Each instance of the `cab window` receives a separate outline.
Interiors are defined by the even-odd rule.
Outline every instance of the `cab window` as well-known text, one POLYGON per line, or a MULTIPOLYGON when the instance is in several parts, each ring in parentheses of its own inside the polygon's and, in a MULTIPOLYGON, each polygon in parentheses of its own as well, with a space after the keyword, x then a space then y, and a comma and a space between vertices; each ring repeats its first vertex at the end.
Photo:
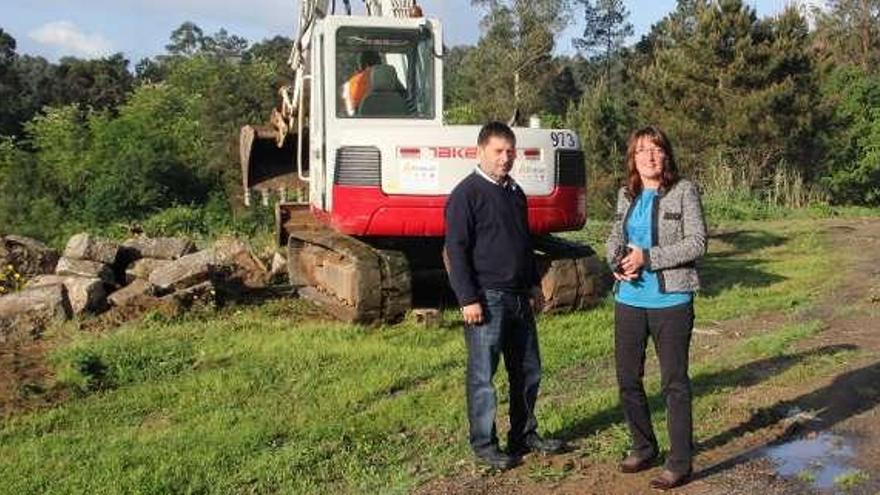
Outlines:
POLYGON ((433 39, 430 29, 373 29, 344 27, 337 31, 336 85, 337 89, 337 116, 341 118, 399 118, 430 119, 434 117, 434 59, 433 39))

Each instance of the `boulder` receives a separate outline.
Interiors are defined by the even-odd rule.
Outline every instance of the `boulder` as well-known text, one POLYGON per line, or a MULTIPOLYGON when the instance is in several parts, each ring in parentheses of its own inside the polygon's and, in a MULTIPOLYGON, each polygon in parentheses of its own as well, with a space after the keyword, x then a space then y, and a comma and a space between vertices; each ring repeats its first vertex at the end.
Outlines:
POLYGON ((210 279, 217 259, 212 248, 183 256, 165 266, 156 269, 149 275, 149 281, 162 291, 168 291, 180 289, 195 285, 210 279))
POLYGON ((143 237, 128 239, 122 244, 123 248, 133 255, 132 259, 143 258, 154 258, 166 260, 175 260, 180 258, 195 251, 195 246, 192 241, 180 238, 149 238, 143 237))
POLYGON ((23 341, 32 339, 49 324, 68 319, 71 315, 71 310, 66 291, 62 283, 47 286, 30 288, 25 290, 0 297, 0 344, 9 341, 23 341))
POLYGON ((282 254, 275 252, 272 259, 271 267, 269 273, 269 279, 273 281, 279 281, 287 275, 287 260, 282 254))
POLYGON ((106 308, 107 296, 104 286, 104 282, 98 278, 90 278, 74 276, 48 275, 42 275, 34 278, 28 283, 27 288, 35 288, 61 284, 65 287, 73 315, 78 315, 84 312, 99 312, 106 308))
POLYGON ((59 257, 58 253, 39 241, 25 237, 8 235, 0 238, 0 266, 5 267, 11 265, 15 272, 26 278, 42 274, 49 274, 53 272, 59 257))
POLYGON ((143 300, 145 296, 152 296, 153 290, 153 286, 148 280, 139 278, 128 285, 112 293, 107 300, 114 306, 125 306, 137 302, 139 305, 143 300))
POLYGON ((173 262, 169 260, 151 258, 142 258, 137 260, 125 270, 125 281, 129 284, 138 279, 148 279, 152 272, 159 268, 164 267, 173 262))
POLYGON ((176 291, 161 298, 166 301, 171 302, 180 309, 189 309, 195 306, 212 307, 216 305, 217 300, 217 296, 216 286, 210 281, 207 281, 182 289, 176 291))
POLYGON ((115 285, 116 283, 113 271, 108 265, 96 261, 82 260, 63 257, 59 259, 56 269, 56 274, 60 275, 75 276, 89 278, 98 278, 110 285, 115 285))
POLYGON ((116 260, 120 247, 117 243, 107 240, 97 238, 87 233, 81 233, 73 236, 69 239, 63 257, 79 260, 86 260, 98 262, 109 265, 112 265, 116 260))
POLYGON ((233 238, 225 238, 217 241, 214 246, 214 250, 217 264, 227 268, 226 279, 227 283, 235 284, 251 289, 263 288, 267 285, 270 275, 264 264, 258 259, 243 241, 233 238))

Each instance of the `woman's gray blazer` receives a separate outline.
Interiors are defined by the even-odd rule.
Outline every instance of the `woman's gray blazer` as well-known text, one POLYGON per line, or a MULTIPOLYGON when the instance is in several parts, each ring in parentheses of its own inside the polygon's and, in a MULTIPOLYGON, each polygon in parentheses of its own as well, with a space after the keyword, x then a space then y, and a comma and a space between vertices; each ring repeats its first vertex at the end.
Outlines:
MULTIPOLYGON (((698 291, 700 285, 696 264, 705 254, 707 249, 707 230, 699 192, 693 183, 682 178, 666 191, 659 189, 652 208, 652 248, 644 250, 645 269, 657 272, 661 293, 698 291)), ((619 190, 614 224, 606 244, 607 260, 613 271, 616 263, 615 254, 627 246, 628 241, 624 226, 632 210, 633 201, 625 187, 619 190)))

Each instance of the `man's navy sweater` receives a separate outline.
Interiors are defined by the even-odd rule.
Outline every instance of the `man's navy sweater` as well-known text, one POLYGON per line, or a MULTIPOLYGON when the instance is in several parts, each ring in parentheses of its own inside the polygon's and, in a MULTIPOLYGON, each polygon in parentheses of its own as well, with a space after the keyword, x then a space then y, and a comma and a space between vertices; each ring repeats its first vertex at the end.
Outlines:
POLYGON ((538 279, 531 239, 528 226, 526 197, 521 188, 512 184, 502 185, 491 182, 475 171, 456 186, 448 198, 445 211, 446 227, 446 253, 448 257, 450 282, 460 305, 465 306, 478 301, 482 290, 489 289, 516 291, 525 291, 538 284, 538 279))

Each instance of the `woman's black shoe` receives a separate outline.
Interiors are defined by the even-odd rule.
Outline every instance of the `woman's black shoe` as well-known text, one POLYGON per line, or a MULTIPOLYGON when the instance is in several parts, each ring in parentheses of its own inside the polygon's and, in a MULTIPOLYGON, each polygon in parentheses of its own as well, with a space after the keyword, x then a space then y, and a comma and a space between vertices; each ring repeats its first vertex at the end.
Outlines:
POLYGON ((645 458, 632 454, 631 454, 619 463, 619 470, 623 473, 637 473, 648 469, 656 465, 657 461, 657 455, 645 458))
POLYGON ((692 471, 690 470, 681 474, 677 474, 665 468, 659 475, 651 480, 649 484, 650 487, 657 490, 664 491, 672 489, 685 484, 690 478, 692 471))

